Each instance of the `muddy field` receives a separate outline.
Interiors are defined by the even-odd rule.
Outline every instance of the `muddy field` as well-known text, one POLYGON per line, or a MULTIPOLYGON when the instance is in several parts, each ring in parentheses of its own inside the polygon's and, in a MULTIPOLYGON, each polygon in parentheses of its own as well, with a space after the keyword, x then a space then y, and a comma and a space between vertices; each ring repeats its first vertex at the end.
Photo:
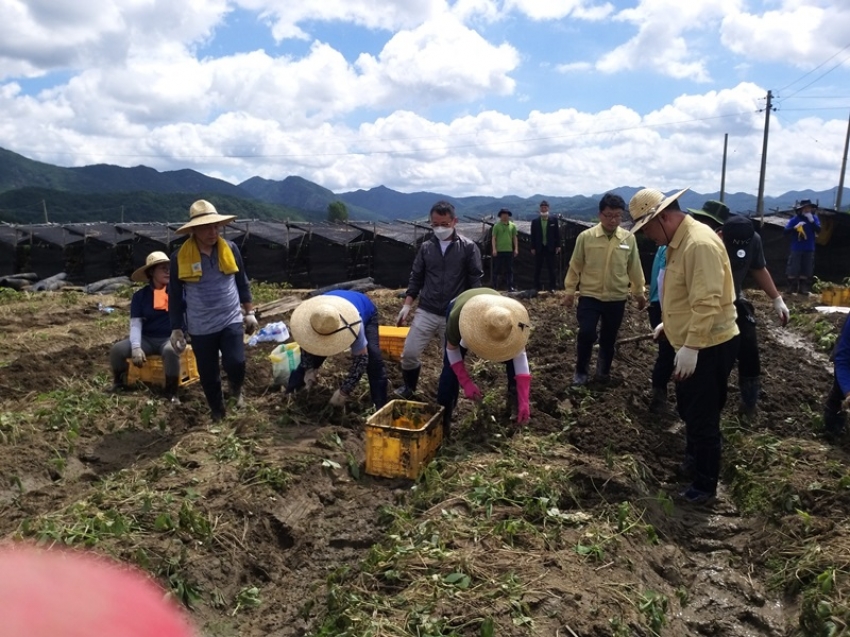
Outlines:
MULTIPOLYGON (((247 407, 212 425, 198 385, 186 387, 178 406, 143 386, 117 396, 107 395, 109 346, 127 332, 128 295, 100 298, 67 292, 37 295, 3 294, 0 303, 0 536, 100 551, 144 568, 185 605, 202 635, 554 635, 722 635, 842 635, 850 613, 845 599, 850 556, 848 445, 820 437, 820 404, 832 381, 827 352, 843 316, 815 314, 812 300, 791 296, 792 325, 777 329, 767 299, 753 292, 759 313, 764 373, 760 413, 753 423, 738 419, 735 372, 725 415, 724 477, 718 502, 709 508, 679 502, 676 469, 684 453, 681 422, 647 412, 649 377, 656 350, 651 341, 620 346, 610 384, 572 390, 575 318, 548 294, 526 301, 535 328, 528 348, 532 367, 532 422, 518 429, 506 407, 502 366, 478 362, 469 365, 486 398, 477 406, 461 401, 454 436, 418 483, 365 476, 363 423, 369 412, 365 377, 359 397, 342 412, 325 406, 349 362, 345 355, 327 361, 318 389, 292 397, 271 391, 270 343, 248 349, 247 407), (117 309, 111 315, 97 311, 98 300, 117 309)), ((435 344, 422 375, 420 398, 433 402, 440 356, 435 344)), ((392 323, 400 301, 394 291, 373 293, 385 323, 392 323)), ((646 316, 631 307, 621 332, 622 338, 649 332, 646 316)), ((401 384, 398 365, 388 363, 391 384, 401 384)))

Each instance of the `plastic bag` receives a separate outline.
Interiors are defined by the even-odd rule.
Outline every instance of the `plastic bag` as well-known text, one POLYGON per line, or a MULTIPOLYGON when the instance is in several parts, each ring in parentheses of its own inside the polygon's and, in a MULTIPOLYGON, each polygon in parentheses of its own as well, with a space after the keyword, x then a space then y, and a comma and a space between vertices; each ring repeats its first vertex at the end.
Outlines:
POLYGON ((298 368, 301 358, 300 346, 296 343, 286 343, 280 345, 271 352, 269 358, 272 363, 273 369, 274 384, 282 386, 286 386, 291 372, 298 368))
POLYGON ((274 322, 266 325, 250 337, 247 345, 254 346, 260 342, 274 342, 283 343, 290 337, 290 333, 284 322, 274 322))

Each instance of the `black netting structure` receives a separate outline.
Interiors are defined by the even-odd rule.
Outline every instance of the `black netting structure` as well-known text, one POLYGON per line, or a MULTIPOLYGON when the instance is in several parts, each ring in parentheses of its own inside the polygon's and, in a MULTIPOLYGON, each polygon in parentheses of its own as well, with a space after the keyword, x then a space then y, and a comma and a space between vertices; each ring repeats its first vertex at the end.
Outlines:
POLYGON ((121 274, 129 276, 135 269, 144 265, 148 255, 153 252, 160 251, 170 255, 178 236, 167 225, 160 223, 122 223, 115 226, 121 236, 121 244, 129 247, 130 254, 129 263, 122 264, 121 274))
POLYGON ((377 284, 390 288, 404 288, 408 285, 410 271, 416 253, 425 236, 431 232, 418 225, 399 223, 362 223, 352 222, 350 225, 362 231, 364 241, 372 245, 371 275, 377 284))
POLYGON ((125 242, 125 238, 116 225, 105 223, 88 223, 84 224, 65 224, 65 229, 74 234, 83 236, 84 240, 81 272, 79 265, 73 270, 80 273, 73 277, 69 271, 69 279, 76 283, 84 284, 122 275, 128 275, 128 270, 132 273, 132 247, 125 242))
POLYGON ((364 233, 359 229, 349 224, 290 224, 294 227, 308 233, 308 256, 310 280, 313 286, 321 287, 343 281, 364 278, 372 274, 372 242, 364 239, 364 233))
POLYGON ((68 282, 84 283, 84 259, 85 237, 57 224, 34 224, 17 226, 19 241, 19 272, 34 272, 41 278, 46 278, 62 272, 66 273, 68 282))
POLYGON ((284 222, 255 221, 238 221, 225 227, 229 238, 239 246, 250 278, 275 283, 287 282, 296 287, 310 287, 307 241, 308 232, 288 225, 284 222), (239 237, 234 236, 236 232, 242 233, 239 237))
POLYGON ((19 236, 14 227, 0 223, 0 277, 6 276, 17 273, 18 249, 19 236))

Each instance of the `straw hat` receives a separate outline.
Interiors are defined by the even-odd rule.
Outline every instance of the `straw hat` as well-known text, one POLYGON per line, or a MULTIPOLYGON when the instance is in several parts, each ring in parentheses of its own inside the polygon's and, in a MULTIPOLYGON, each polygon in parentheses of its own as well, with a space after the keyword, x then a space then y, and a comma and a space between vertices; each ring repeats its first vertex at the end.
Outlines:
POLYGON ((665 198, 664 194, 658 190, 649 188, 645 188, 637 192, 632 198, 629 203, 629 212, 634 224, 630 231, 631 234, 634 234, 672 203, 681 197, 689 188, 685 188, 675 194, 665 198))
POLYGON ((147 282, 149 278, 148 274, 148 270, 159 264, 171 262, 169 258, 164 252, 156 251, 149 254, 146 258, 145 265, 135 270, 130 277, 133 282, 147 282))
POLYGON ((472 351, 481 358, 497 362, 509 361, 524 349, 529 337, 531 327, 527 310, 523 304, 514 299, 495 294, 480 294, 469 299, 462 307, 459 318, 459 328, 465 344, 472 351))
POLYGON ((303 301, 293 312, 290 324, 290 329, 294 339, 306 352, 318 356, 331 356, 339 353, 350 347, 354 342, 362 328, 362 320, 356 307, 350 302, 340 297, 332 295, 321 295, 303 301))
POLYGON ((176 230, 176 234, 185 234, 189 232, 194 228, 206 225, 222 223, 229 223, 236 219, 236 215, 223 215, 219 214, 213 204, 205 200, 197 200, 190 206, 189 211, 190 221, 176 230))

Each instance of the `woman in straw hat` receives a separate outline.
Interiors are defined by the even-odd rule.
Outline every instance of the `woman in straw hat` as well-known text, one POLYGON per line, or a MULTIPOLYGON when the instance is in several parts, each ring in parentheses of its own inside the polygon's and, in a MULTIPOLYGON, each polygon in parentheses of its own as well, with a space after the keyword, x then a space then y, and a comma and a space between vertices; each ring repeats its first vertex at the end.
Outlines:
POLYGON ((350 349, 352 357, 348 375, 329 401, 331 406, 344 406, 365 371, 368 376, 372 403, 379 409, 387 403, 387 377, 379 345, 377 309, 368 296, 359 292, 343 290, 335 290, 304 301, 293 312, 290 324, 292 335, 301 348, 301 361, 298 368, 290 375, 286 393, 291 393, 305 386, 310 387, 316 380, 319 368, 327 357, 340 353, 346 349, 350 349))
POLYGON ((445 438, 450 438, 452 414, 462 386, 466 398, 477 402, 483 395, 470 377, 464 363, 467 350, 486 360, 505 363, 509 393, 517 392, 517 423, 526 423, 530 417, 530 407, 529 402, 531 377, 525 348, 531 329, 527 310, 523 304, 490 288, 476 288, 462 293, 450 303, 447 314, 446 343, 443 368, 439 380, 437 396, 437 402, 445 408, 443 424, 445 438))
POLYGON ((157 251, 147 255, 145 264, 133 272, 131 280, 149 283, 134 293, 131 300, 129 337, 114 344, 110 353, 110 363, 113 374, 112 392, 121 390, 125 384, 128 367, 127 359, 131 359, 133 364, 140 368, 146 363, 148 354, 162 356, 166 382, 165 388, 166 394, 172 401, 177 401, 177 390, 180 371, 180 357, 170 343, 171 325, 169 317, 169 285, 170 261, 165 253, 157 251))
POLYGON ((198 199, 189 209, 190 220, 175 232, 191 235, 171 257, 171 271, 177 275, 172 280, 172 301, 169 312, 172 331, 171 342, 176 352, 181 353, 187 345, 183 328, 184 318, 191 338, 201 384, 214 421, 220 420, 226 415, 220 375, 219 358, 228 378, 231 397, 237 407, 243 406, 242 389, 245 376, 244 333, 253 333, 259 327, 253 311, 251 290, 241 254, 236 245, 220 236, 219 228, 234 220, 236 216, 219 214, 210 202, 198 199))

